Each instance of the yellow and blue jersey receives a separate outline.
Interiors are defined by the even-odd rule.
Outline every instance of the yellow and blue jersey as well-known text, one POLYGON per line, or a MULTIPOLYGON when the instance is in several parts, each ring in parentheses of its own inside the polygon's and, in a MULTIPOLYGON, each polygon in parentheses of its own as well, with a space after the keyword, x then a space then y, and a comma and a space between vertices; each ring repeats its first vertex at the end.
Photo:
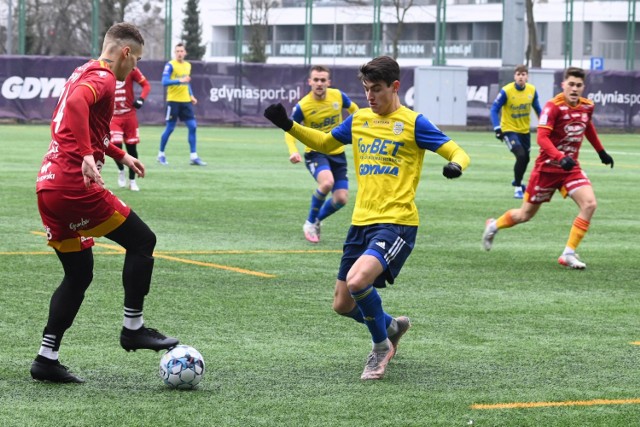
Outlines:
POLYGON ((169 102, 191 102, 191 87, 189 83, 183 83, 178 80, 184 77, 190 76, 191 70, 191 64, 186 61, 180 62, 172 59, 171 61, 167 62, 163 70, 162 81, 163 86, 167 88, 167 96, 166 100, 169 102))
POLYGON ((530 133, 530 116, 532 107, 539 117, 541 110, 537 92, 534 86, 528 83, 523 87, 519 87, 514 81, 502 88, 492 105, 490 113, 491 119, 494 129, 501 128, 503 132, 513 132, 526 134, 530 133), (502 108, 502 115, 498 114, 502 108))
POLYGON ((418 226, 419 218, 415 200, 416 192, 420 178, 425 150, 435 151, 451 140, 425 117, 404 106, 386 116, 375 114, 370 108, 360 109, 331 131, 332 137, 343 144, 352 144, 358 189, 353 213, 352 224, 359 226, 381 223, 418 226))
MULTIPOLYGON (((303 97, 294 107, 291 119, 304 126, 322 131, 326 133, 338 125, 343 122, 342 110, 346 109, 351 113, 357 111, 358 107, 347 95, 338 89, 328 88, 324 100, 316 100, 311 92, 303 97)), ((287 133, 285 139, 290 155, 297 152, 295 138, 287 133)), ((340 154, 344 152, 344 146, 327 154, 332 155, 340 154)), ((310 148, 306 147, 305 152, 313 151, 310 148)))

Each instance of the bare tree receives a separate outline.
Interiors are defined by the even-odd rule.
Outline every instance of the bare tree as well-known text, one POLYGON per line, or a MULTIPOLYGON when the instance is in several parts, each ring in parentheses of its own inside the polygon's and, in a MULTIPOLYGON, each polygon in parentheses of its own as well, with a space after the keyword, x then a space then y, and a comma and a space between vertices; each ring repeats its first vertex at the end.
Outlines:
POLYGON ((165 22, 164 15, 164 0, 148 0, 143 2, 137 1, 132 1, 126 9, 125 20, 134 24, 138 27, 145 40, 144 55, 144 59, 164 59, 165 22))
MULTIPOLYGON (((86 0, 26 0, 25 21, 25 53, 32 55, 90 56, 92 37, 92 9, 86 0)), ((116 22, 128 21, 137 25, 145 38, 145 58, 162 58, 164 33, 163 0, 147 0, 143 1, 125 0, 101 0, 98 37, 101 41, 107 29, 116 22)), ((13 14, 13 40, 17 40, 18 14, 16 9, 13 14)))
MULTIPOLYGON (((398 49, 400 38, 401 38, 407 13, 410 8, 414 6, 415 0, 387 0, 385 1, 381 0, 381 3, 389 4, 394 8, 395 28, 393 31, 385 31, 391 40, 392 44, 392 57, 397 60, 399 52, 398 49)), ((348 4, 359 6, 369 6, 372 4, 371 0, 343 0, 348 4)))
POLYGON ((249 53, 245 56, 244 60, 248 62, 265 63, 267 59, 266 49, 266 45, 268 38, 268 15, 270 10, 277 5, 277 0, 248 0, 248 9, 245 5, 245 17, 249 24, 249 53))
POLYGON ((404 22, 408 11, 414 4, 414 0, 393 0, 393 5, 395 10, 395 14, 396 22, 395 30, 392 35, 392 55, 394 59, 398 59, 398 46, 402 33, 404 26, 404 22))
POLYGON ((533 10, 534 0, 526 0, 526 9, 528 33, 528 43, 526 51, 526 65, 529 66, 529 61, 531 61, 531 68, 541 68, 542 54, 542 46, 539 45, 537 39, 537 29, 533 14, 533 10))

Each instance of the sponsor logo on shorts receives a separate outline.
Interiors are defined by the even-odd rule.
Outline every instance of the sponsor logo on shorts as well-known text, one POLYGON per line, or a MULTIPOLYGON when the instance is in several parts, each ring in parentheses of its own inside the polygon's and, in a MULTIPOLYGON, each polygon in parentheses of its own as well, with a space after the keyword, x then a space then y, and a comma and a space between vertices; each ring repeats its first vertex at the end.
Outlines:
POLYGON ((54 180, 56 175, 54 174, 56 173, 50 173, 46 175, 42 175, 37 178, 37 182, 41 182, 47 180, 54 180))
POLYGON ((79 222, 75 223, 71 223, 69 224, 69 228, 74 231, 84 228, 89 224, 90 220, 88 219, 81 218, 79 222))

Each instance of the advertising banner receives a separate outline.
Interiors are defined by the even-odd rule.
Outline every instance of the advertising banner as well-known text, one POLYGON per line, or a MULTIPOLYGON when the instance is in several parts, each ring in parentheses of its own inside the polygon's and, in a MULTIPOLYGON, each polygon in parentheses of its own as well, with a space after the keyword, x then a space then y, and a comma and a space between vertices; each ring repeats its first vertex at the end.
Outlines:
MULTIPOLYGON (((195 107, 197 122, 204 125, 267 126, 267 122, 261 114, 270 103, 282 102, 288 110, 310 90, 307 83, 308 69, 305 65, 212 63, 196 61, 192 63, 192 90, 199 102, 195 107)), ((70 57, 17 56, 0 56, 0 120, 46 122, 51 120, 51 115, 65 82, 75 67, 86 62, 86 58, 70 57)), ((594 119, 596 126, 626 130, 640 130, 640 72, 610 71, 589 71, 584 96, 593 100, 596 105, 594 119)), ((499 90, 497 69, 485 68, 469 68, 467 92, 467 126, 491 128, 489 110, 499 90)), ((165 61, 140 61, 139 67, 152 86, 150 94, 138 116, 141 124, 163 124, 165 116, 165 92, 161 82, 165 61)), ((342 90, 361 107, 368 106, 361 82, 357 79, 358 66, 332 66, 332 86, 342 90)), ((402 69, 400 93, 401 102, 408 107, 413 107, 413 69, 406 67, 402 69)), ((562 70, 557 70, 555 76, 557 93, 561 91, 562 70)), ((548 100, 540 99, 542 106, 548 100)))

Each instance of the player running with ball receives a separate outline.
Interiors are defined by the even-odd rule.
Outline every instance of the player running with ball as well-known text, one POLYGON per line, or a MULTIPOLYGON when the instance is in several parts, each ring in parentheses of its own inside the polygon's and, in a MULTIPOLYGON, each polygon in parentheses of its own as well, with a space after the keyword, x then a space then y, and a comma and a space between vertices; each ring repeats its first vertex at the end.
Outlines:
POLYGON ((271 122, 314 150, 326 153, 352 143, 358 188, 351 226, 347 235, 335 288, 333 308, 338 314, 348 317, 367 326, 371 334, 373 345, 361 377, 364 381, 383 378, 388 363, 396 353, 399 341, 411 325, 409 318, 403 316, 394 318, 383 310, 382 301, 376 289, 394 282, 414 246, 419 222, 415 198, 426 150, 433 151, 449 161, 443 168, 443 175, 448 178, 458 178, 469 163, 469 158, 463 149, 445 135, 425 117, 401 105, 398 93, 400 86, 400 68, 394 59, 385 56, 375 58, 360 68, 359 78, 362 83, 370 108, 359 109, 328 133, 302 126, 289 118, 282 104, 271 105, 265 111, 265 115, 271 122))

